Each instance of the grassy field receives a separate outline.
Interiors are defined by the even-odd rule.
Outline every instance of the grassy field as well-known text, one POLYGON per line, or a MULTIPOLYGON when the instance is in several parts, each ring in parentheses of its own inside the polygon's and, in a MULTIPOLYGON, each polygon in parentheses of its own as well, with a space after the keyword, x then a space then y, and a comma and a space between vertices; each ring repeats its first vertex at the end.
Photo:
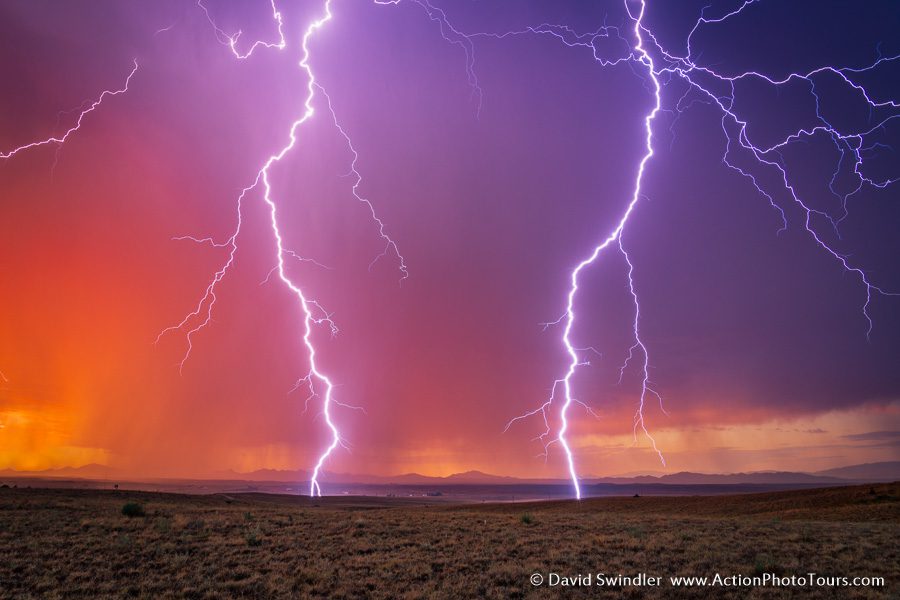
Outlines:
POLYGON ((613 498, 519 504, 429 505, 405 498, 306 498, 264 495, 205 496, 93 490, 0 489, 0 598, 96 598, 100 597, 193 598, 271 597, 384 598, 661 597, 682 598, 900 598, 900 483, 736 496, 613 498), (796 588, 758 587, 672 588, 668 576, 711 576, 762 575, 881 576, 886 582, 884 587, 796 588), (601 572, 608 575, 644 573, 664 578, 658 588, 625 586, 547 587, 549 572, 569 576, 601 572), (534 572, 546 577, 538 588, 529 583, 534 572))

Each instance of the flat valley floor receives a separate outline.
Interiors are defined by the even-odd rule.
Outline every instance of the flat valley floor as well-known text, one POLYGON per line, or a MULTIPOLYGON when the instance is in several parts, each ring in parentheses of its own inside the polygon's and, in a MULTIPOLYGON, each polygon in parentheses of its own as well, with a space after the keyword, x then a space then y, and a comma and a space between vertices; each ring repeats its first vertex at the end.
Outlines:
POLYGON ((193 495, 96 490, 0 488, 0 598, 558 598, 605 597, 628 598, 900 598, 900 483, 727 496, 609 498, 528 503, 450 505, 443 501, 409 498, 342 497, 314 499, 263 494, 193 495), (712 577, 763 577, 766 572, 784 578, 815 573, 823 577, 883 577, 884 587, 671 586, 670 576, 712 577), (597 585, 596 573, 608 575, 662 577, 661 586, 597 585), (592 586, 550 586, 551 572, 565 577, 592 574, 592 586), (531 584, 534 573, 544 579, 539 586, 531 584))

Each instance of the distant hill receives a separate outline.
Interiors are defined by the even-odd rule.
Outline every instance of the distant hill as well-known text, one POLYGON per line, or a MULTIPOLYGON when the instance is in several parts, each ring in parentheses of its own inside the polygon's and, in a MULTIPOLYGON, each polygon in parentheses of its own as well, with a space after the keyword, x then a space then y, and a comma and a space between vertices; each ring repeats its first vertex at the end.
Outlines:
POLYGON ((887 482, 896 481, 900 481, 900 461, 889 461, 885 462, 868 463, 820 471, 814 474, 852 480, 875 481, 883 481, 887 482))
POLYGON ((585 481, 593 483, 633 484, 637 483, 656 484, 699 485, 742 484, 827 484, 840 483, 845 480, 837 477, 794 472, 760 472, 725 474, 710 474, 687 472, 658 476, 642 476, 623 478, 601 478, 585 481))
POLYGON ((22 471, 11 469, 0 470, 0 476, 5 477, 31 477, 64 478, 99 479, 115 478, 115 470, 103 465, 95 464, 89 464, 79 467, 67 467, 34 471, 22 471))
POLYGON ((494 484, 511 483, 516 483, 521 480, 513 477, 493 475, 473 470, 462 473, 455 474, 442 478, 449 483, 457 482, 476 483, 494 484))
MULTIPOLYGON (((684 485, 741 485, 752 484, 773 485, 816 484, 831 485, 845 483, 880 482, 900 481, 900 460, 847 466, 812 473, 792 472, 760 472, 717 474, 682 472, 670 474, 609 477, 582 477, 584 484, 607 484, 628 485, 639 484, 684 485)), ((441 477, 410 473, 392 476, 383 476, 325 472, 321 474, 321 482, 332 484, 391 485, 511 485, 524 484, 535 485, 548 484, 553 485, 568 484, 568 479, 520 478, 490 474, 474 470, 441 477)), ((309 481, 310 473, 304 470, 287 470, 263 469, 250 472, 221 471, 204 478, 172 478, 146 477, 142 481, 183 481, 281 482, 298 484, 309 481)), ((127 480, 115 469, 101 465, 90 464, 80 467, 31 471, 1 470, 0 477, 25 477, 55 479, 127 480)))

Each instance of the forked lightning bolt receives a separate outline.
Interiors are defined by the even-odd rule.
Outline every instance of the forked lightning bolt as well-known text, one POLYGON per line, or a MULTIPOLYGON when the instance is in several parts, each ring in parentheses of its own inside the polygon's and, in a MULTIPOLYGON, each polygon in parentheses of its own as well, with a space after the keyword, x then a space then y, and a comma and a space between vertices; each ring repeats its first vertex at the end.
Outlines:
MULTIPOLYGON (((642 387, 634 420, 635 440, 638 428, 648 437, 663 464, 664 460, 646 426, 643 409, 648 396, 660 397, 649 383, 649 352, 640 335, 639 325, 640 309, 633 278, 633 268, 621 239, 624 228, 641 195, 641 185, 646 164, 653 155, 653 123, 661 107, 661 87, 653 60, 645 50, 642 35, 643 3, 638 16, 632 16, 634 41, 633 45, 622 36, 618 27, 604 25, 592 33, 579 34, 569 26, 544 23, 539 25, 502 33, 486 32, 464 33, 450 23, 445 12, 432 6, 427 0, 408 0, 421 6, 431 18, 439 23, 441 33, 445 40, 461 47, 465 52, 467 77, 480 109, 483 96, 475 71, 474 39, 480 37, 500 39, 521 35, 551 36, 567 46, 589 48, 595 60, 603 66, 614 66, 624 63, 632 63, 642 66, 650 80, 655 103, 644 120, 646 134, 644 154, 638 164, 632 196, 615 228, 570 274, 571 282, 564 315, 554 322, 545 324, 545 328, 560 324, 564 326, 562 341, 569 360, 568 367, 564 375, 553 383, 549 398, 537 408, 512 419, 506 425, 505 432, 517 421, 536 416, 542 417, 545 429, 537 438, 544 446, 543 457, 548 455, 550 445, 557 443, 563 448, 570 477, 576 497, 581 498, 581 488, 576 470, 574 453, 566 436, 569 426, 568 413, 573 403, 581 404, 589 414, 596 416, 592 408, 575 397, 572 387, 572 379, 578 368, 590 364, 582 355, 586 350, 597 352, 592 348, 579 348, 571 341, 576 319, 575 302, 581 272, 594 263, 608 247, 616 245, 628 264, 628 281, 635 312, 634 327, 634 344, 628 356, 640 351, 643 369, 642 387), (621 56, 606 57, 598 51, 596 44, 597 38, 613 38, 622 41, 624 51, 621 56), (559 414, 561 424, 554 434, 550 419, 550 411, 555 405, 561 403, 559 414), (561 391, 563 399, 558 400, 561 391)), ((401 0, 375 0, 381 4, 399 4, 401 0)))
POLYGON ((562 342, 569 360, 565 374, 553 383, 549 398, 537 408, 507 422, 504 432, 515 422, 540 414, 546 430, 537 437, 544 445, 544 457, 548 454, 550 444, 558 443, 562 447, 575 497, 581 499, 582 491, 577 472, 574 453, 566 435, 569 429, 569 411, 573 403, 582 404, 592 415, 594 411, 575 397, 572 380, 579 367, 588 364, 581 356, 582 349, 573 344, 572 337, 576 323, 575 303, 583 271, 593 265, 608 248, 615 246, 624 258, 628 266, 627 281, 634 308, 633 334, 634 340, 622 373, 636 352, 640 353, 642 364, 642 385, 634 421, 635 441, 639 427, 647 437, 664 465, 666 461, 646 427, 643 408, 648 395, 659 396, 650 385, 649 370, 649 352, 640 335, 640 306, 633 279, 633 267, 622 240, 622 234, 630 217, 642 194, 641 189, 646 165, 653 155, 653 124, 661 108, 661 87, 652 58, 644 48, 642 23, 645 7, 642 2, 638 15, 632 16, 634 43, 623 56, 606 57, 597 52, 595 38, 613 35, 625 41, 618 28, 605 26, 590 34, 579 34, 566 26, 546 24, 502 33, 479 32, 471 35, 501 39, 514 35, 551 35, 569 47, 585 47, 590 49, 595 60, 603 66, 613 66, 630 61, 644 68, 654 99, 653 106, 644 119, 645 151, 638 163, 631 197, 614 228, 570 273, 570 284, 564 315, 552 323, 545 324, 545 328, 556 325, 563 325, 562 342), (555 404, 559 404, 559 427, 553 436, 549 413, 555 404), (561 389, 563 399, 557 400, 561 389))
MULTIPOLYGON (((640 11, 634 20, 634 56, 646 69, 652 84, 654 103, 652 109, 644 119, 645 133, 645 152, 638 164, 632 196, 616 226, 600 244, 572 270, 570 277, 571 285, 567 296, 566 311, 562 321, 564 326, 562 340, 570 360, 564 376, 553 385, 561 385, 565 394, 560 413, 561 424, 558 431, 557 440, 564 450, 568 469, 576 498, 581 499, 581 491, 573 453, 566 436, 569 427, 568 412, 574 399, 572 387, 572 379, 581 363, 578 352, 571 339, 576 320, 575 301, 579 287, 579 279, 582 272, 596 261, 605 250, 614 244, 618 246, 629 265, 628 278, 635 309, 634 338, 643 355, 644 375, 639 405, 635 418, 635 428, 639 425, 648 436, 643 414, 644 401, 649 391, 648 363, 649 357, 647 349, 639 334, 639 310, 638 295, 633 291, 632 266, 621 240, 621 236, 630 217, 641 196, 641 187, 646 166, 653 154, 653 123, 661 107, 660 93, 661 87, 656 75, 653 60, 643 47, 641 23, 644 15, 645 6, 642 2, 640 11)), ((663 455, 657 450, 661 460, 663 455)), ((655 441, 651 438, 655 450, 655 441)))
MULTIPOLYGON (((645 82, 652 97, 652 107, 644 117, 645 150, 637 164, 636 175, 630 199, 612 231, 572 270, 564 315, 543 327, 563 325, 561 340, 569 361, 565 374, 554 382, 546 402, 508 422, 504 431, 519 420, 540 416, 546 429, 536 438, 544 444, 544 457, 552 443, 562 446, 575 496, 582 497, 573 450, 566 435, 569 431, 569 410, 573 403, 583 404, 574 396, 572 379, 579 367, 587 364, 572 339, 576 323, 575 303, 581 274, 615 246, 626 265, 626 287, 634 305, 633 344, 620 371, 620 381, 631 361, 640 360, 641 388, 633 423, 635 442, 639 429, 648 439, 663 465, 665 460, 646 424, 644 409, 648 398, 656 398, 663 413, 662 399, 650 383, 650 353, 640 331, 641 308, 634 277, 634 267, 622 238, 627 224, 642 194, 642 185, 647 164, 654 155, 654 128, 661 112, 681 113, 700 101, 719 108, 726 145, 722 163, 750 181, 758 193, 777 211, 782 222, 779 232, 789 228, 788 215, 778 198, 783 196, 801 209, 801 224, 816 245, 833 258, 843 270, 857 276, 866 293, 861 306, 868 338, 873 325, 869 310, 874 294, 897 295, 873 283, 865 271, 828 243, 816 228, 815 219, 824 219, 839 237, 839 224, 848 216, 848 200, 867 186, 883 189, 899 180, 900 176, 877 179, 863 174, 865 155, 885 145, 867 140, 884 129, 888 123, 900 117, 900 103, 893 99, 876 99, 853 77, 889 62, 900 60, 900 56, 878 56, 874 63, 861 67, 825 66, 780 78, 753 71, 734 75, 721 74, 709 66, 697 65, 691 45, 696 31, 736 17, 760 0, 745 0, 739 7, 718 16, 707 16, 710 6, 704 8, 686 38, 686 55, 678 56, 665 50, 645 22, 646 0, 624 3, 631 24, 631 42, 621 35, 617 27, 605 26, 591 33, 577 33, 571 27, 546 23, 511 31, 464 33, 448 24, 440 28, 449 42, 484 37, 499 39, 522 35, 552 36, 568 47, 586 47, 602 67, 628 63, 645 82), (747 120, 734 112, 736 81, 754 79, 778 87, 796 79, 808 82, 820 125, 806 129, 800 128, 772 146, 764 147, 751 141, 747 120), (798 193, 778 152, 785 146, 819 135, 831 140, 840 156, 828 188, 841 200, 841 214, 836 217, 810 206, 798 193), (880 111, 876 124, 857 131, 840 131, 821 114, 816 78, 832 76, 856 92, 872 111, 880 111), (623 42, 627 50, 620 56, 605 56, 598 52, 596 39, 614 36, 623 42), (677 79, 688 84, 669 110, 663 107, 663 90, 677 79), (853 189, 842 194, 835 190, 835 183, 847 163, 857 183, 853 189), (766 170, 774 170, 782 184, 782 189, 766 189, 758 176, 766 170), (740 149, 754 162, 756 171, 736 165, 733 155, 740 149), (731 91, 727 95, 716 94, 699 76, 717 81, 731 91), (558 405, 559 426, 551 425, 552 410, 558 405)), ((474 71, 474 45, 465 45, 468 70, 474 71)), ((442 23, 448 20, 442 10, 438 15, 442 23)), ((428 8, 427 1, 410 0, 428 8)))
MULTIPOLYGON (((248 194, 261 188, 263 200, 269 211, 271 231, 276 249, 275 266, 263 282, 276 273, 279 279, 296 298, 303 317, 302 341, 306 350, 309 367, 307 374, 298 380, 292 391, 305 384, 310 394, 305 404, 316 395, 322 397, 322 411, 330 440, 315 464, 310 481, 310 495, 322 495, 319 479, 326 460, 343 441, 333 413, 334 406, 357 408, 337 401, 334 397, 334 383, 318 364, 316 349, 312 339, 315 326, 326 324, 333 335, 337 333, 337 328, 329 313, 305 292, 286 272, 286 258, 315 262, 299 255, 284 246, 282 229, 278 217, 278 206, 271 189, 270 169, 288 155, 298 142, 298 131, 315 113, 316 91, 324 98, 334 126, 346 143, 352 156, 349 172, 353 177, 352 196, 366 206, 384 244, 383 250, 373 260, 370 266, 391 252, 397 257, 402 280, 409 276, 405 261, 396 243, 386 232, 384 223, 377 215, 371 202, 359 192, 362 177, 357 169, 358 154, 347 132, 340 126, 330 98, 323 87, 317 82, 311 65, 309 43, 316 32, 332 19, 331 0, 325 0, 323 14, 308 25, 302 37, 300 66, 307 78, 306 93, 301 116, 290 125, 287 144, 265 160, 251 184, 242 190, 237 199, 236 226, 225 241, 218 242, 208 237, 181 236, 177 238, 227 249, 227 256, 220 269, 216 271, 194 309, 178 323, 161 331, 156 341, 168 332, 185 331, 187 346, 178 368, 183 368, 193 349, 193 336, 211 323, 213 309, 218 299, 216 293, 217 287, 233 265, 241 232, 243 204, 248 194)), ((277 43, 256 41, 243 54, 237 47, 240 31, 230 36, 220 29, 201 0, 197 1, 213 28, 218 40, 229 48, 238 60, 248 59, 257 48, 284 49, 287 45, 283 32, 283 19, 274 2, 270 3, 280 39, 277 43)))
POLYGON ((224 45, 228 46, 234 56, 238 59, 242 60, 250 57, 257 48, 261 47, 265 48, 283 50, 286 46, 286 41, 283 29, 283 18, 274 1, 270 0, 270 4, 274 21, 277 22, 278 42, 267 42, 260 40, 253 42, 247 51, 242 53, 238 50, 237 45, 242 34, 241 30, 229 35, 220 28, 212 17, 208 9, 202 0, 197 0, 197 5, 201 8, 212 27, 218 41, 224 45))
POLYGON ((351 191, 355 199, 366 206, 372 220, 376 224, 379 235, 384 245, 382 251, 372 259, 369 265, 369 271, 381 259, 392 253, 396 256, 398 263, 398 268, 401 274, 400 282, 407 279, 409 275, 408 269, 404 257, 400 252, 396 242, 386 233, 385 224, 377 214, 371 201, 360 194, 359 189, 362 182, 362 176, 357 169, 357 164, 359 160, 359 155, 355 148, 349 135, 339 123, 329 95, 319 84, 315 84, 316 88, 320 91, 325 98, 334 126, 346 143, 352 157, 347 175, 352 176, 353 180, 351 191))

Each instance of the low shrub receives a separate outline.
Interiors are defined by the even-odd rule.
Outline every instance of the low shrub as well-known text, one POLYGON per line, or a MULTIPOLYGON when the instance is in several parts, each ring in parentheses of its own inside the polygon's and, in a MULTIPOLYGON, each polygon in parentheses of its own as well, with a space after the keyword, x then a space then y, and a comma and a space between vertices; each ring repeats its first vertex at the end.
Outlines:
POLYGON ((245 539, 248 545, 252 547, 258 547, 262 545, 262 539, 259 530, 249 531, 245 536, 245 539))
POLYGON ((146 515, 144 508, 141 504, 137 503, 126 503, 122 508, 122 514, 129 517, 142 517, 146 515))

